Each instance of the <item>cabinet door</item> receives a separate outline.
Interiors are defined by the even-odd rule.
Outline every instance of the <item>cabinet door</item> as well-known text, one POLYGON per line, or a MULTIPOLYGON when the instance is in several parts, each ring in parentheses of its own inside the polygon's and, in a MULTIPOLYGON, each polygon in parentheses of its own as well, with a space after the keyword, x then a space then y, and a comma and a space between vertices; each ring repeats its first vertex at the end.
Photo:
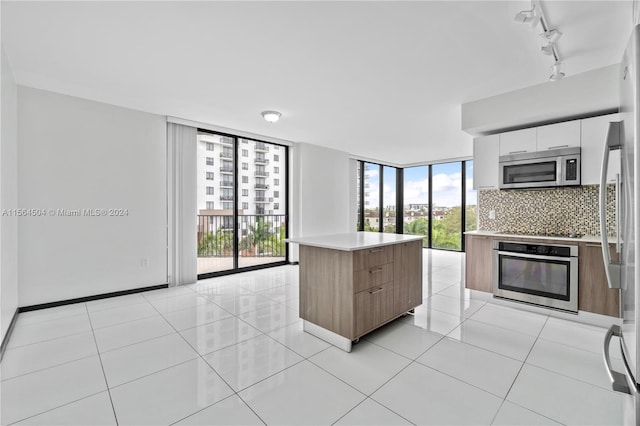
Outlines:
POLYGON ((393 287, 392 283, 387 283, 382 285, 373 287, 355 294, 354 301, 355 307, 356 329, 356 336, 360 336, 376 328, 393 317, 393 287))
POLYGON ((536 138, 537 128, 528 128, 524 129, 500 134, 500 155, 506 155, 529 152, 534 152, 537 150, 536 143, 536 138))
POLYGON ((488 236, 472 235, 466 234, 466 258, 465 287, 471 289, 487 292, 493 292, 493 239, 488 236))
POLYGON ((414 308, 422 303, 422 241, 414 241, 395 245, 394 268, 393 310, 395 315, 401 314, 414 308))
POLYGON ((551 125, 543 126, 537 128, 537 151, 543 151, 553 149, 557 149, 580 146, 580 141, 581 125, 580 120, 575 120, 551 125))
MULTIPOLYGON (((596 243, 588 243, 579 245, 579 269, 578 273, 579 285, 579 301, 578 310, 618 317, 620 316, 619 296, 619 289, 608 289, 605 273, 605 268, 602 254, 601 245, 596 243)), ((613 244, 610 251, 612 259, 617 259, 613 244)))
MULTIPOLYGON (((581 185, 600 184, 600 177, 602 157, 609 125, 610 121, 618 121, 621 119, 619 114, 613 114, 602 116, 581 120, 581 185)), ((619 151, 614 151, 610 153, 609 166, 609 172, 607 176, 607 182, 615 182, 616 174, 620 173, 620 158, 619 151)))
POLYGON ((491 135, 474 139, 473 150, 473 189, 477 190, 490 189, 497 189, 499 182, 499 165, 500 135, 491 135))

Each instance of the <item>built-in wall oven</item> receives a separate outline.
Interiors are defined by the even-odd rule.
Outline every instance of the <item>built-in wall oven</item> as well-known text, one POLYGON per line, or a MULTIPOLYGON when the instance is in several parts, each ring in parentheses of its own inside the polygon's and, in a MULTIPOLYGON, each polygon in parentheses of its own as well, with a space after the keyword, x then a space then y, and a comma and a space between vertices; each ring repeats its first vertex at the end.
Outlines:
POLYGON ((540 244, 525 242, 499 241, 494 241, 493 288, 494 296, 574 312, 578 312, 578 247, 574 245, 540 244))

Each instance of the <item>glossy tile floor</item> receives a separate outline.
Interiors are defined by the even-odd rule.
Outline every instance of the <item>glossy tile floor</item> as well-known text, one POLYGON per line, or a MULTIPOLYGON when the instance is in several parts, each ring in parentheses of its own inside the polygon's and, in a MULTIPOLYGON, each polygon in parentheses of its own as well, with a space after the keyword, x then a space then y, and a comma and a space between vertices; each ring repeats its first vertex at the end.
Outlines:
POLYGON ((405 316, 363 338, 348 354, 302 331, 298 311, 298 267, 288 266, 202 281, 193 285, 21 314, 1 366, 1 424, 79 425, 102 424, 140 425, 189 424, 349 425, 442 424, 502 425, 525 424, 621 424, 621 398, 610 390, 600 354, 604 329, 471 299, 462 287, 464 254, 424 250, 424 304, 412 315, 405 316))

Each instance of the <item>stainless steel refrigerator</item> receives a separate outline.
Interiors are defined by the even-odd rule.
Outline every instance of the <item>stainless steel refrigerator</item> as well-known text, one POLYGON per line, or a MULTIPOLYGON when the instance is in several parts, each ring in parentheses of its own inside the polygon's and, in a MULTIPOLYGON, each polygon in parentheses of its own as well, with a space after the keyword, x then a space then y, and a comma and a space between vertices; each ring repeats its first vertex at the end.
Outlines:
POLYGON ((639 90, 640 74, 640 25, 634 28, 620 65, 620 111, 621 121, 610 123, 604 151, 600 190, 600 224, 602 239, 602 248, 606 269, 608 284, 611 288, 620 288, 621 297, 622 325, 614 325, 607 331, 604 342, 604 360, 614 390, 624 394, 624 424, 635 425, 640 421, 640 362, 638 347, 639 302, 638 298, 640 294, 636 287, 640 281, 635 267, 639 261, 640 252, 636 248, 636 242, 640 236, 640 209, 636 208, 639 197, 640 185, 636 185, 635 178, 639 176, 640 152, 637 148, 640 135, 640 94, 639 90), (620 150, 620 172, 617 176, 615 187, 616 197, 616 249, 619 254, 619 261, 612 262, 609 253, 609 241, 607 237, 606 214, 607 170, 609 166, 609 153, 613 150, 620 150), (609 356, 610 344, 616 344, 617 339, 611 340, 615 335, 619 338, 625 368, 623 372, 612 370, 609 356))

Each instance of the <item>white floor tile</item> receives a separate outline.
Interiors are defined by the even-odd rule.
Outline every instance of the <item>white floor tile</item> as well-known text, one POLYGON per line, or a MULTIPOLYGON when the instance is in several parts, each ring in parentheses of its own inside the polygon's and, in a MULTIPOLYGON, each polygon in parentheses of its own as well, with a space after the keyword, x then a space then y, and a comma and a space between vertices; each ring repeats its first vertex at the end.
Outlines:
POLYGON ((586 383, 533 366, 525 364, 506 399, 563 424, 584 425, 599 424, 603 425, 622 424, 622 399, 620 395, 586 383))
POLYGON ((150 301, 151 300, 161 298, 169 298, 178 296, 183 295, 193 294, 194 290, 189 287, 190 286, 183 285, 177 286, 160 289, 150 291, 141 293, 141 295, 150 301))
POLYGON ((520 361, 524 361, 529 353, 537 337, 516 332, 469 319, 462 324, 457 328, 447 335, 450 338, 495 352, 515 359, 520 361))
POLYGON ((269 298, 279 303, 285 303, 290 300, 299 299, 299 287, 296 285, 284 285, 277 287, 273 288, 256 292, 258 294, 269 298))
POLYGON ((498 426, 531 426, 535 425, 544 426, 550 425, 549 426, 559 425, 561 424, 508 401, 504 401, 504 402, 492 424, 498 426))
POLYGON ((178 295, 174 297, 158 298, 153 298, 148 301, 162 314, 165 314, 172 311, 175 311, 208 303, 213 303, 206 298, 201 296, 195 292, 191 292, 191 294, 178 295))
POLYGON ((252 273, 243 274, 244 276, 238 278, 236 282, 241 286, 251 291, 255 292, 274 288, 286 285, 284 281, 280 280, 275 277, 262 274, 259 273, 262 271, 255 271, 252 273))
POLYGON ((258 382, 303 360, 300 356, 266 335, 262 335, 246 340, 237 344, 217 351, 203 357, 225 381, 236 391, 244 389, 258 382))
POLYGON ((307 361, 303 361, 243 391, 239 395, 256 413, 260 418, 268 424, 279 425, 323 425, 332 424, 365 398, 361 393, 307 361))
POLYGON ((410 359, 416 358, 443 337, 442 335, 430 332, 419 327, 401 322, 402 321, 395 321, 363 337, 364 340, 369 341, 410 359))
MULTIPOLYGON (((585 350, 597 353, 602 353, 604 337, 606 333, 606 329, 573 322, 561 319, 550 317, 540 335, 541 338, 563 344, 576 347, 585 350)), ((611 355, 621 359, 619 345, 611 343, 611 355)))
POLYGON ((249 294, 254 294, 251 291, 233 282, 227 281, 221 281, 209 283, 202 281, 192 287, 194 291, 203 296, 208 298, 217 297, 226 297, 226 298, 249 294))
POLYGON ((16 322, 16 326, 19 326, 58 319, 78 315, 86 314, 87 310, 85 303, 77 303, 68 305, 61 306, 20 313, 16 322))
POLYGON ((207 407, 231 395, 233 392, 215 372, 202 360, 198 358, 111 389, 111 395, 119 425, 150 425, 171 424, 207 407))
POLYGON ((156 316, 100 329, 94 331, 96 341, 100 352, 104 352, 154 338, 173 333, 176 331, 159 315, 156 316))
POLYGON ((16 324, 8 344, 8 348, 12 348, 24 345, 58 338, 92 330, 86 310, 84 313, 72 316, 54 319, 30 324, 20 325, 16 324))
POLYGON ((515 379, 522 365, 522 362, 473 346, 452 339, 444 338, 421 356, 416 361, 475 386, 492 393, 497 396, 504 398, 515 379))
POLYGON ((230 317, 233 315, 226 311, 219 306, 213 303, 205 303, 199 305, 175 311, 169 312, 163 315, 168 322, 175 328, 178 330, 182 330, 206 324, 230 317))
POLYGON ((467 300, 471 299, 471 290, 464 288, 464 283, 461 284, 451 285, 444 289, 437 293, 437 294, 458 299, 462 299, 467 300))
POLYGON ((77 401, 27 419, 16 424, 39 426, 45 425, 52 426, 82 426, 105 425, 114 425, 116 422, 110 398, 108 392, 102 392, 77 401))
POLYGON ((106 298, 92 301, 86 302, 86 307, 89 312, 97 312, 102 310, 134 305, 146 302, 146 300, 141 293, 132 294, 115 297, 106 298))
POLYGON ((440 292, 445 290, 454 285, 451 281, 441 282, 435 281, 427 276, 423 276, 423 298, 427 298, 437 294, 440 292))
POLYGON ((199 354, 204 355, 254 337, 258 336, 262 333, 248 324, 234 317, 232 317, 194 328, 184 330, 180 332, 193 348, 197 350, 199 354))
POLYGON ((423 301, 423 306, 428 310, 432 309, 448 313, 460 317, 468 317, 474 314, 479 309, 483 307, 484 303, 476 301, 460 299, 455 299, 441 295, 436 294, 423 301))
POLYGON ((106 386, 99 358, 95 356, 71 362, 14 378, 1 382, 1 424, 7 424, 12 423, 106 390, 106 386))
POLYGON ((233 395, 178 422, 174 425, 191 425, 198 426, 219 425, 221 426, 234 425, 242 426, 247 425, 262 425, 264 424, 246 404, 237 396, 233 395))
POLYGON ((111 388, 147 375, 198 357, 198 355, 184 340, 178 333, 174 333, 103 353, 101 358, 108 384, 111 388))
POLYGON ((472 316, 473 320, 496 326, 518 332, 534 336, 538 336, 545 324, 547 316, 528 312, 520 310, 487 303, 472 316))
POLYGON ((155 308, 147 302, 143 300, 141 303, 133 305, 123 306, 91 312, 89 314, 91 320, 91 324, 94 330, 141 319, 159 315, 155 308))
POLYGON ((501 405, 502 399, 484 391, 414 362, 370 397, 376 401, 415 424, 426 425, 440 425, 445 424, 472 425, 489 424, 501 405))
POLYGON ((281 304, 276 304, 239 315, 242 320, 250 324, 261 331, 267 333, 279 328, 302 321, 296 311, 292 310, 281 304))
POLYGON ((235 315, 239 315, 273 305, 278 305, 278 303, 264 296, 256 294, 247 294, 231 298, 222 298, 220 297, 210 298, 212 301, 231 313, 235 315))
POLYGON ((352 347, 352 352, 348 353, 332 346, 308 359, 310 361, 364 393, 369 395, 381 386, 412 361, 386 349, 366 341, 362 341, 352 347))
POLYGON ((378 425, 382 426, 403 425, 411 425, 411 423, 369 398, 368 398, 339 420, 335 425, 351 426, 356 425, 378 425))
MULTIPOLYGON (((606 370, 604 366, 602 354, 600 354, 542 339, 538 339, 526 362, 533 365, 586 382, 596 385, 608 390, 611 390, 611 383, 606 370)), ((611 358, 614 367, 618 371, 625 371, 622 359, 611 358)))
POLYGON ((69 336, 62 337, 55 339, 18 347, 6 350, 0 366, 2 373, 2 380, 4 380, 24 374, 76 360, 90 356, 97 355, 97 350, 92 331, 89 331, 69 336))
POLYGON ((301 321, 275 330, 267 334, 268 335, 303 357, 307 358, 331 346, 330 344, 310 334, 303 331, 303 325, 301 321))
POLYGON ((462 315, 456 315, 436 310, 430 309, 424 302, 423 305, 417 307, 414 314, 406 315, 398 320, 421 328, 425 330, 443 335, 445 335, 460 325, 466 318, 462 315))

